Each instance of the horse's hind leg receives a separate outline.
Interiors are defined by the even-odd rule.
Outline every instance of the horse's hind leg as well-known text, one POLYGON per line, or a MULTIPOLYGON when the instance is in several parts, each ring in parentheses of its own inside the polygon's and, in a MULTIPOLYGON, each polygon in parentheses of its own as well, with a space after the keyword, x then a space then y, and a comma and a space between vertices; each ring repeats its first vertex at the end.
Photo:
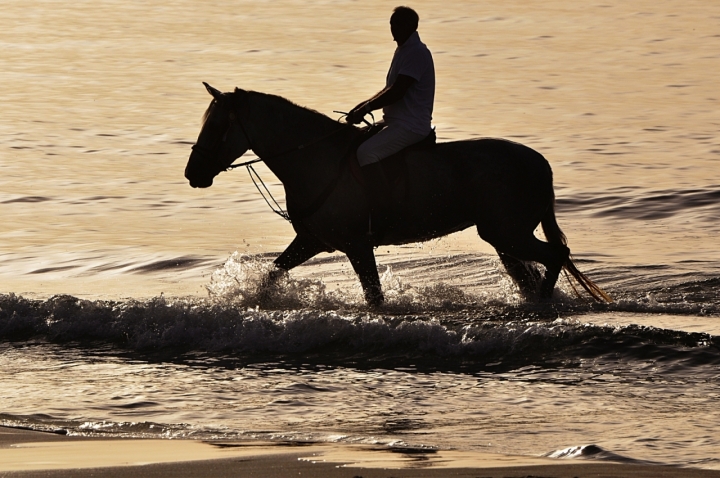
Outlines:
MULTIPOLYGON (((513 270, 517 275, 519 270, 518 261, 529 262, 527 261, 538 262, 544 265, 546 269, 540 288, 540 298, 545 300, 550 299, 559 275, 569 256, 569 249, 561 244, 552 244, 541 241, 531 234, 515 234, 507 233, 500 235, 496 234, 488 235, 479 230, 481 237, 495 247, 503 260, 503 255, 511 257, 510 263, 513 270)), ((526 280, 525 276, 519 275, 521 282, 526 280)), ((518 280, 514 274, 508 270, 514 280, 518 280)))
POLYGON ((551 298, 560 273, 569 256, 569 249, 565 246, 561 244, 551 244, 539 240, 533 236, 525 241, 512 242, 506 247, 499 250, 521 261, 531 261, 538 262, 544 265, 546 269, 545 274, 540 287, 540 300, 547 300, 551 298))
POLYGON ((538 249, 542 249, 542 256, 537 261, 543 264, 546 268, 545 275, 540 288, 540 298, 546 300, 551 299, 554 289, 560 274, 569 257, 570 253, 569 248, 561 244, 552 244, 541 241, 533 237, 535 243, 534 246, 538 249))
POLYGON ((498 251, 498 255, 506 270, 520 290, 522 294, 527 298, 537 293, 538 286, 541 282, 542 278, 539 272, 535 267, 517 259, 507 254, 498 251))

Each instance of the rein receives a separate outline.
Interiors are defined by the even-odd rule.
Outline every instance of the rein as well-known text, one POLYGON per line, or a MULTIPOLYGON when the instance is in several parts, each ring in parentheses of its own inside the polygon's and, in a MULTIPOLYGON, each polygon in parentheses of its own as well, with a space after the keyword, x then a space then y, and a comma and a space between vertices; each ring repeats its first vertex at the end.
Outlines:
MULTIPOLYGON (((346 129, 353 125, 349 124, 345 124, 323 136, 312 141, 264 158, 260 158, 235 164, 231 164, 223 170, 228 171, 245 166, 256 188, 272 211, 280 216, 289 222, 292 222, 288 212, 279 205, 262 179, 252 166, 253 164, 275 158, 301 150, 321 142, 346 129), (258 183, 262 184, 262 190, 258 183), (269 197, 273 204, 267 199, 269 197)), ((339 177, 329 183, 329 185, 311 205, 299 214, 302 217, 307 217, 320 207, 325 201, 336 187, 339 177)), ((235 113, 230 113, 230 124, 228 131, 232 125, 232 123, 236 121, 242 132, 250 149, 254 151, 250 138, 246 130, 241 121, 235 117, 235 113)))
MULTIPOLYGON (((252 166, 251 164, 247 164, 247 169, 251 179, 259 192, 272 211, 280 216, 288 222, 292 222, 289 215, 287 211, 283 210, 282 208, 275 199, 259 175, 252 166), (275 207, 270 203, 258 184, 255 178, 260 182, 275 206, 275 207)), ((256 160, 252 162, 256 162, 260 160, 256 160)))

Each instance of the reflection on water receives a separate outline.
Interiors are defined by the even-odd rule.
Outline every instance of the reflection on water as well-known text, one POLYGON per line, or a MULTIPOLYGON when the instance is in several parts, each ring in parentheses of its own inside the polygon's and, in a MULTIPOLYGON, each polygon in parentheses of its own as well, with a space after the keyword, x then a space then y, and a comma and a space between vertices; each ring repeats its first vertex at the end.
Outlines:
POLYGON ((66 429, 72 434, 331 441, 421 446, 434 446, 512 454, 544 454, 576 444, 597 443, 612 454, 653 461, 717 467, 718 438, 715 429, 719 420, 716 404, 718 389, 713 379, 716 367, 693 367, 655 368, 653 358, 628 358, 618 363, 612 354, 555 365, 531 365, 501 372, 483 371, 468 375, 449 371, 425 372, 410 364, 395 368, 352 367, 280 361, 242 365, 228 359, 216 365, 205 356, 174 363, 123 358, 112 353, 76 350, 52 345, 3 346, 0 356, 4 387, 4 408, 14 413, 0 415, 0 423, 29 425, 49 430, 66 429))

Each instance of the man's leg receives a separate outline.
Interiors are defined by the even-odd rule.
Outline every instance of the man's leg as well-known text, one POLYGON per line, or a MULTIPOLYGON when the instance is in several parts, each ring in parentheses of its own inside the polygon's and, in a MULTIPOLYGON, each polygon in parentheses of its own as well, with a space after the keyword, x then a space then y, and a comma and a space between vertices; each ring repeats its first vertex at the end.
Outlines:
POLYGON ((406 147, 421 141, 426 136, 411 132, 397 125, 391 124, 362 144, 357 151, 358 161, 366 183, 366 190, 371 216, 371 232, 382 234, 390 223, 393 210, 391 187, 380 164, 380 160, 400 151, 406 147))
POLYGON ((381 131, 360 145, 357 152, 359 166, 364 167, 377 162, 403 149, 424 139, 427 135, 418 134, 410 131, 396 124, 390 124, 381 131))

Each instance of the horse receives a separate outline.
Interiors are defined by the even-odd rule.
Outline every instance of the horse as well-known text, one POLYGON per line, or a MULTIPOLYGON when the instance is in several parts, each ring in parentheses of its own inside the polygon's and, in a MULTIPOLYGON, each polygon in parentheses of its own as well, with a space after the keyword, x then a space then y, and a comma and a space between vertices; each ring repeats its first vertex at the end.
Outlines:
POLYGON ((596 301, 611 301, 607 294, 577 269, 571 258, 566 238, 556 221, 551 167, 541 154, 522 144, 502 139, 485 138, 438 143, 430 148, 405 153, 404 185, 393 192, 403 206, 394 211, 383 234, 368 234, 371 220, 365 189, 353 173, 348 161, 364 133, 362 128, 344 123, 275 95, 239 89, 224 93, 204 83, 213 98, 203 117, 203 124, 186 166, 185 176, 193 188, 208 188, 219 173, 227 170, 237 158, 251 149, 282 182, 285 190, 287 213, 297 236, 274 262, 274 268, 263 281, 269 287, 290 270, 322 252, 342 251, 347 256, 360 280, 366 302, 371 306, 381 306, 384 300, 373 250, 378 246, 421 242, 475 226, 480 237, 494 247, 507 272, 525 297, 550 301, 560 273, 564 268, 596 301), (547 242, 540 240, 533 234, 540 223, 547 242), (544 274, 528 262, 544 265, 544 274))

